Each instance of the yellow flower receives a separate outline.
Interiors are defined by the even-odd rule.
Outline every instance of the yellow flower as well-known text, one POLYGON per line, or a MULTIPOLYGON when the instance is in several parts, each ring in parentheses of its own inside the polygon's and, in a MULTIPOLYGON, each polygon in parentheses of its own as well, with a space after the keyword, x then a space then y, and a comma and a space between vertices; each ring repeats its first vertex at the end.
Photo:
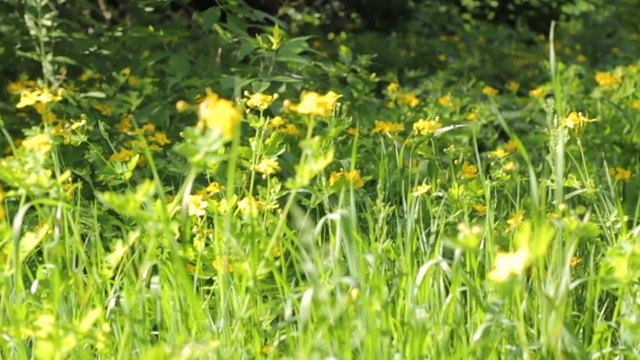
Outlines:
POLYGON ((109 159, 109 161, 127 161, 131 159, 132 155, 132 151, 125 148, 123 148, 117 153, 112 154, 109 159))
POLYGON ((261 205, 261 202, 257 200, 252 196, 249 196, 244 198, 237 203, 238 209, 239 209, 241 214, 246 215, 252 215, 252 216, 256 214, 259 206, 261 205))
POLYGON ((537 88, 530 91, 529 94, 532 97, 538 97, 538 98, 543 96, 544 94, 544 89, 540 87, 537 87, 537 88))
POLYGON ((450 94, 448 92, 448 94, 441 96, 438 101, 442 106, 451 107, 453 106, 453 102, 450 94))
POLYGON ((135 76, 130 76, 127 80, 128 84, 133 87, 134 87, 140 84, 140 83, 139 79, 135 76))
POLYGON ((302 93, 301 102, 297 105, 289 103, 287 100, 285 106, 288 110, 301 114, 325 116, 331 115, 337 105, 337 100, 342 96, 330 90, 327 94, 323 95, 313 91, 307 91, 302 93))
POLYGON ((241 111, 235 106, 234 102, 229 100, 220 98, 217 94, 207 90, 207 94, 198 106, 198 120, 197 127, 200 129, 211 129, 221 134, 227 140, 232 138, 235 133, 242 116, 241 111))
POLYGON ((479 215, 483 215, 486 214, 486 210, 487 210, 485 205, 480 203, 473 205, 473 209, 477 211, 479 215))
POLYGON ((132 129, 131 116, 130 114, 125 114, 121 119, 114 127, 122 132, 127 133, 131 132, 132 129))
POLYGON ((509 155, 509 153, 502 148, 500 148, 496 150, 491 152, 490 155, 491 157, 495 157, 496 158, 501 159, 509 155))
POLYGON ((392 91, 394 91, 398 89, 400 85, 399 84, 395 82, 388 83, 387 90, 392 91))
POLYGON ((442 127, 441 126, 438 116, 433 120, 426 120, 422 119, 413 124, 413 130, 417 133, 421 135, 427 135, 433 133, 442 127))
POLYGON ((482 93, 488 96, 492 97, 497 95, 499 91, 499 90, 496 89, 490 86, 486 86, 482 89, 482 93))
POLYGON ((62 98, 63 89, 58 89, 57 93, 53 94, 48 88, 41 89, 43 90, 38 89, 33 91, 26 90, 21 92, 21 97, 19 102, 16 106, 16 108, 23 108, 28 106, 32 106, 38 103, 43 104, 60 101, 62 98))
POLYGON ((300 137, 302 136, 302 132, 297 128, 295 124, 287 124, 287 125, 279 130, 281 133, 295 136, 300 137))
POLYGON ((36 82, 32 80, 20 80, 15 82, 11 82, 7 87, 7 91, 10 93, 17 93, 28 88, 33 88, 37 86, 36 82))
POLYGON ((211 195, 221 192, 225 187, 216 182, 211 182, 205 189, 208 194, 211 195))
POLYGON ((506 89, 514 93, 518 91, 520 87, 520 84, 517 82, 511 81, 506 84, 506 89))
POLYGON ((342 169, 338 172, 333 172, 330 174, 329 183, 331 187, 343 178, 349 181, 352 185, 354 189, 360 188, 364 185, 364 181, 361 177, 359 170, 346 171, 342 169))
POLYGON ((607 72, 596 72, 595 79, 598 84, 602 87, 606 88, 611 87, 621 82, 622 81, 621 77, 617 76, 618 75, 613 75, 607 72))
POLYGON ((280 116, 276 116, 274 117, 269 119, 267 126, 269 128, 276 128, 280 126, 285 124, 285 120, 281 117, 280 116))
POLYGON ((442 62, 446 61, 447 60, 447 56, 443 54, 439 54, 437 57, 438 60, 442 62))
POLYGON ((176 102, 175 106, 177 111, 180 113, 188 111, 190 107, 190 104, 187 102, 183 100, 180 100, 176 102))
POLYGON ((511 139, 506 143, 506 148, 511 152, 513 152, 517 150, 517 144, 515 140, 511 139))
POLYGON ((405 93, 401 95, 402 96, 398 99, 398 103, 401 105, 407 105, 413 108, 419 105, 420 101, 415 94, 411 93, 405 93))
POLYGON ((430 190, 432 186, 428 184, 423 184, 416 186, 412 191, 412 195, 415 196, 420 196, 425 194, 430 190))
POLYGON ((476 119, 477 115, 477 110, 474 110, 467 114, 466 118, 464 118, 468 121, 472 121, 476 119))
POLYGON ((580 112, 571 111, 564 119, 563 117, 560 121, 561 125, 572 129, 577 133, 581 131, 584 125, 589 122, 594 122, 598 120, 594 119, 589 119, 580 112))
POLYGON ((94 108, 100 112, 102 114, 106 116, 110 116, 112 113, 112 109, 107 105, 102 104, 98 103, 99 104, 94 104, 93 107, 94 108))
POLYGON ((576 60, 579 62, 587 62, 588 58, 584 55, 583 54, 579 54, 578 56, 577 54, 576 60))
POLYGON ((462 166, 461 173, 462 177, 466 179, 469 179, 474 178, 478 176, 478 170, 477 166, 474 165, 469 163, 470 162, 465 161, 462 166))
POLYGON ((187 206, 187 211, 189 216, 196 216, 200 217, 206 215, 206 211, 208 204, 207 200, 204 200, 202 195, 194 194, 196 195, 189 195, 187 206))
POLYGON ((502 168, 505 171, 509 172, 515 169, 516 169, 517 165, 514 161, 510 161, 506 163, 505 163, 502 168))
POLYGON ((46 154, 51 150, 52 146, 52 140, 48 134, 41 133, 27 138, 23 140, 21 146, 28 150, 41 152, 42 154, 46 154))
POLYGON ((346 130, 347 134, 354 136, 358 134, 358 129, 354 127, 350 127, 346 130))
POLYGON ((162 131, 157 131, 152 135, 148 137, 148 139, 161 145, 165 145, 171 143, 171 142, 167 137, 166 133, 162 131))
POLYGON ((617 167, 613 168, 613 167, 608 170, 608 171, 611 177, 615 180, 629 180, 631 177, 631 171, 625 169, 621 167, 617 167))
POLYGON ((268 159, 264 158, 266 159, 262 159, 260 163, 256 165, 251 166, 251 171, 256 171, 262 173, 265 177, 273 174, 279 171, 280 167, 277 161, 277 160, 272 159, 268 159))
POLYGON ((582 260, 581 258, 574 256, 573 256, 570 264, 571 268, 575 268, 582 260))
POLYGON ((495 259, 494 265, 494 269, 487 274, 487 280, 498 282, 503 282, 513 275, 520 275, 525 268, 529 257, 528 251, 522 249, 514 253, 510 253, 498 252, 495 259))
POLYGON ((375 127, 372 132, 375 133, 379 133, 383 134, 388 133, 403 131, 405 127, 404 124, 400 123, 395 123, 383 121, 376 120, 375 123, 375 127))
POLYGON ((507 222, 510 226, 514 228, 519 226, 524 220, 524 211, 516 211, 511 218, 507 220, 507 222))
POLYGON ((250 108, 255 108, 261 111, 265 110, 278 98, 278 94, 270 95, 259 93, 251 94, 245 91, 245 95, 248 99, 245 104, 250 108))
POLYGON ((235 269, 233 265, 230 260, 229 256, 224 255, 220 258, 222 259, 217 259, 213 260, 212 265, 215 269, 222 273, 223 273, 230 272, 228 273, 234 272, 235 269))

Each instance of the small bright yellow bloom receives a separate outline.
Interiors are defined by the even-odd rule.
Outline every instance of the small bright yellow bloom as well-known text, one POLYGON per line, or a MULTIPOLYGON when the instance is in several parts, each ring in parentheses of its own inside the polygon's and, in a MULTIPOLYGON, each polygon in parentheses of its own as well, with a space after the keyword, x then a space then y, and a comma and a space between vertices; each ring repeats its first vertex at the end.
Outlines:
POLYGON ((267 109, 273 102, 275 100, 278 98, 278 94, 269 95, 260 93, 251 94, 245 91, 245 95, 248 99, 245 104, 250 108, 254 108, 263 111, 267 109))
POLYGON ((394 91, 398 89, 399 88, 399 84, 395 82, 388 83, 387 90, 392 91, 394 91))
POLYGON ((233 101, 221 98, 215 93, 208 90, 208 94, 200 103, 198 107, 198 122, 197 127, 200 129, 211 129, 218 132, 223 135, 226 140, 231 139, 235 133, 242 116, 241 112, 235 105, 233 101))
POLYGON ((405 93, 398 99, 398 103, 401 105, 408 105, 408 106, 413 108, 419 105, 421 101, 419 100, 415 94, 411 93, 405 93))
POLYGON ((451 95, 448 92, 448 94, 441 96, 438 101, 440 104, 441 105, 447 107, 452 107, 453 105, 453 103, 451 95))
POLYGON ((196 195, 190 195, 188 199, 187 206, 188 216, 196 216, 200 217, 206 215, 206 210, 209 203, 205 200, 204 200, 202 195, 194 194, 196 195))
POLYGON ((215 269, 222 273, 223 273, 230 272, 228 273, 234 272, 235 269, 233 265, 230 260, 229 256, 224 255, 221 259, 217 259, 213 260, 212 265, 215 269))
POLYGON ((578 257, 574 256, 573 256, 571 260, 570 266, 571 268, 575 268, 581 261, 582 263, 582 259, 578 257))
POLYGON ((473 111, 467 114, 468 115, 464 118, 468 121, 472 121, 476 119, 477 115, 477 111, 473 111))
POLYGON ((486 95, 491 97, 495 96, 500 92, 497 89, 490 86, 486 86, 482 89, 482 93, 486 95))
POLYGON ((486 210, 487 210, 485 205, 480 203, 473 205, 473 209, 477 211, 479 215, 483 215, 486 214, 486 210))
POLYGON ((416 186, 412 191, 412 195, 415 196, 420 196, 426 194, 430 190, 432 186, 428 184, 423 184, 416 186))
POLYGON ((115 128, 125 133, 130 133, 133 127, 131 121, 131 116, 132 115, 128 114, 123 116, 119 122, 115 125, 115 128))
POLYGON ((595 79, 598 84, 602 87, 606 88, 614 86, 622 82, 622 78, 616 75, 613 75, 607 72, 596 72, 595 79))
POLYGON ((342 96, 330 90, 327 94, 323 95, 313 91, 307 91, 302 93, 301 102, 296 105, 286 101, 285 107, 289 110, 301 114, 325 116, 330 116, 338 104, 337 100, 342 96))
POLYGON ((491 157, 495 157, 496 158, 501 159, 509 155, 509 152, 506 151, 502 148, 500 148, 496 150, 491 152, 490 155, 491 157))
POLYGON ((530 91, 529 94, 532 97, 536 97, 538 98, 543 96, 544 94, 544 89, 540 87, 537 87, 537 88, 530 91))
POLYGON ((180 113, 188 111, 190 107, 190 104, 187 102, 183 100, 178 100, 180 101, 177 101, 175 106, 177 111, 180 113))
POLYGON ((347 134, 354 136, 358 134, 358 129, 354 127, 350 127, 346 130, 347 134))
POLYGON ((629 180, 631 177, 631 171, 623 168, 621 167, 617 167, 613 168, 613 167, 608 170, 608 171, 611 177, 615 180, 629 180))
POLYGON ((487 274, 487 280, 498 282, 503 282, 513 275, 520 275, 525 268, 528 260, 528 251, 523 249, 513 253, 498 252, 495 259, 494 265, 494 269, 487 274))
POLYGON ((274 117, 269 119, 268 123, 267 124, 267 128, 276 128, 280 126, 285 124, 285 120, 280 116, 276 116, 274 117))
POLYGON ((40 133, 41 134, 34 135, 27 138, 22 141, 21 146, 28 150, 33 151, 37 151, 43 154, 48 153, 52 148, 52 140, 48 134, 40 133))
POLYGON ((507 222, 510 226, 514 228, 519 226, 524 220, 524 211, 516 211, 511 218, 507 220, 507 222))
POLYGON ((515 140, 511 139, 506 143, 506 148, 511 152, 513 152, 517 150, 517 144, 515 140))
POLYGON ((253 196, 249 196, 244 198, 237 203, 238 209, 239 209, 241 214, 246 215, 250 215, 252 216, 257 214, 257 211, 259 207, 262 203, 254 198, 253 196))
POLYGON ((520 85, 519 83, 514 81, 511 81, 506 84, 506 89, 514 93, 518 91, 520 87, 520 85))
POLYGON ((58 89, 57 93, 53 94, 48 88, 41 89, 43 90, 38 89, 33 91, 27 91, 29 90, 22 91, 20 100, 16 107, 17 108, 23 108, 28 106, 32 106, 38 103, 43 104, 60 101, 62 98, 63 89, 58 89))
POLYGON ((375 123, 375 127, 372 132, 375 133, 379 133, 383 134, 395 132, 403 131, 405 127, 404 124, 400 123, 396 123, 376 120, 375 123))
POLYGON ((564 118, 560 120, 561 125, 572 129, 577 133, 581 131, 585 124, 589 122, 594 122, 598 119, 589 119, 580 112, 572 111, 564 118))
POLYGON ((117 153, 115 153, 110 156, 109 161, 127 161, 131 159, 132 155, 132 151, 125 148, 123 148, 117 153))
POLYGON ((361 177, 359 170, 346 171, 343 169, 337 172, 331 172, 329 180, 329 185, 332 186, 343 178, 351 182, 354 189, 360 188, 364 185, 364 181, 361 177))
POLYGON ((461 173, 462 177, 466 179, 469 179, 474 178, 478 176, 478 167, 465 161, 462 166, 461 173))
POLYGON ((286 126, 278 130, 283 134, 292 135, 299 137, 301 137, 303 135, 301 131, 299 130, 295 124, 287 124, 286 126))
POLYGON ((280 170, 280 166, 277 160, 272 159, 268 159, 264 158, 259 164, 251 166, 251 170, 256 171, 262 173, 265 177, 274 174, 280 170))
POLYGON ((152 135, 148 137, 148 139, 161 145, 164 145, 172 143, 171 142, 167 137, 166 133, 162 131, 157 131, 152 135))
POLYGON ((421 135, 427 135, 433 133, 442 127, 437 117, 433 120, 426 120, 422 119, 413 124, 413 130, 417 133, 421 135))
POLYGON ((506 163, 505 163, 502 168, 505 171, 509 172, 515 169, 516 169, 517 165, 514 161, 510 161, 506 163))

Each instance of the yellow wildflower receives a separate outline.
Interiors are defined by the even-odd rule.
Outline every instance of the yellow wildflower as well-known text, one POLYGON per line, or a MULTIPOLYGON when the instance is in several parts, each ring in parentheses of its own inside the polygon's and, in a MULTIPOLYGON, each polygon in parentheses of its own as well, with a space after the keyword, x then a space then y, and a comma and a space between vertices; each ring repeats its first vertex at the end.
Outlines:
POLYGON ((465 161, 462 166, 461 173, 462 177, 466 179, 469 179, 474 178, 478 176, 478 167, 466 161, 465 161))
POLYGON ((273 102, 275 100, 278 98, 278 94, 269 95, 260 93, 251 94, 246 91, 244 95, 248 97, 246 104, 249 108, 254 108, 263 111, 267 109, 273 102))
POLYGON ((464 118, 468 121, 472 121, 476 119, 477 115, 477 110, 474 110, 467 114, 468 115, 464 118))
POLYGON ((200 129, 211 129, 221 134, 227 140, 232 138, 235 133, 242 116, 241 111, 235 106, 234 102, 226 99, 220 98, 217 94, 207 90, 207 94, 198 106, 198 120, 197 127, 200 129))
POLYGON ((19 102, 16 106, 16 108, 23 108, 28 106, 32 106, 36 104, 43 104, 60 101, 62 98, 63 89, 58 89, 57 93, 53 94, 48 88, 41 89, 43 90, 38 89, 33 91, 26 90, 21 92, 21 97, 19 102))
POLYGON ((256 165, 251 166, 251 171, 256 171, 262 173, 265 177, 273 174, 279 171, 280 167, 277 161, 278 160, 270 159, 266 159, 266 158, 261 160, 261 162, 256 165))
POLYGON ((480 215, 482 215, 486 214, 486 210, 487 210, 485 205, 480 203, 473 205, 473 209, 480 215))
POLYGON ((602 87, 606 88, 611 87, 615 85, 620 83, 622 81, 621 77, 617 76, 618 75, 613 75, 607 72, 596 72, 595 79, 598 84, 602 87))
POLYGON ((631 171, 623 168, 621 167, 617 167, 613 168, 613 167, 608 170, 608 171, 611 177, 615 180, 629 180, 631 177, 631 171))
POLYGON ((421 119, 417 121, 417 122, 413 124, 413 130, 417 133, 421 135, 427 135, 433 133, 442 127, 437 116, 434 120, 427 120, 421 119))
POLYGON ((115 128, 125 133, 129 133, 132 129, 131 116, 130 114, 125 114, 115 126, 115 128))
POLYGON ((347 134, 354 136, 358 134, 358 129, 354 127, 350 127, 346 130, 347 134))
POLYGON ((572 129, 576 132, 580 132, 586 123, 591 122, 598 121, 595 119, 589 119, 580 112, 572 111, 564 118, 560 120, 561 125, 572 129))
POLYGON ((497 150, 490 152, 490 156, 493 157, 500 159, 501 159, 509 155, 509 153, 502 148, 497 149, 497 150))
POLYGON ((513 152, 517 150, 517 144, 515 140, 511 139, 505 145, 508 151, 513 152))
POLYGON ((514 81, 511 81, 506 84, 506 89, 514 93, 518 91, 520 87, 520 85, 519 83, 514 81))
POLYGON ((130 76, 127 80, 128 85, 129 85, 133 87, 138 86, 140 84, 140 80, 135 76, 130 76))
POLYGON ((180 113, 188 111, 190 107, 190 104, 187 102, 183 100, 180 100, 176 102, 175 106, 177 111, 180 113))
POLYGON ((223 273, 230 272, 228 273, 234 272, 235 269, 233 265, 230 260, 229 256, 224 255, 219 259, 217 259, 213 260, 212 265, 215 269, 222 273, 223 273))
POLYGON ((285 106, 288 110, 296 112, 300 114, 327 116, 331 115, 337 105, 337 100, 342 96, 330 90, 327 94, 323 95, 313 91, 307 91, 302 93, 301 102, 296 105, 285 100, 285 106))
POLYGON ((544 89, 540 87, 537 87, 529 92, 529 95, 532 97, 536 97, 538 98, 543 96, 544 94, 544 89))
POLYGON ((208 194, 211 195, 221 192, 225 187, 220 184, 216 182, 211 182, 205 189, 208 194))
POLYGON ((158 131, 153 134, 154 135, 148 136, 149 140, 157 143, 161 145, 165 145, 171 143, 171 142, 167 137, 166 133, 162 131, 158 131))
POLYGON ((441 96, 438 101, 442 106, 448 107, 452 107, 453 105, 453 103, 451 95, 448 92, 448 94, 441 96))
POLYGON ((503 165, 502 168, 505 171, 509 172, 514 170, 517 168, 517 164, 513 161, 509 161, 503 165))
POLYGON ((246 215, 255 215, 257 212, 258 208, 261 204, 261 202, 257 200, 252 196, 248 196, 237 202, 238 209, 239 209, 241 214, 246 215))
POLYGON ((415 196, 420 196, 425 194, 430 190, 432 186, 428 184, 423 184, 416 186, 412 191, 412 195, 415 196))
POLYGON ((486 95, 491 97, 495 96, 500 92, 497 89, 490 86, 486 86, 482 89, 482 93, 486 95))
POLYGON ((278 130, 282 133, 285 134, 292 135, 300 137, 302 136, 302 132, 297 128, 295 124, 287 124, 286 126, 278 130))
POLYGON ((588 58, 584 55, 583 54, 579 54, 578 56, 577 54, 576 60, 579 62, 587 62, 588 58))
POLYGON ((527 250, 522 249, 514 253, 510 253, 498 252, 494 262, 494 269, 487 274, 487 280, 498 282, 503 282, 513 275, 520 275, 526 267, 529 255, 527 250))
POLYGON ((439 54, 437 57, 438 60, 442 62, 446 61, 447 60, 447 56, 443 54, 439 54))
POLYGON ((112 154, 109 159, 109 161, 127 161, 131 159, 132 155, 132 151, 125 148, 123 148, 117 153, 112 154))
POLYGON ((32 80, 20 80, 18 81, 9 83, 7 87, 7 91, 10 93, 17 93, 28 88, 33 88, 37 86, 36 82, 32 80))
POLYGON ((269 119, 269 120, 267 123, 267 127, 270 128, 276 128, 280 126, 285 124, 285 120, 280 116, 276 116, 274 117, 269 119))
POLYGON ((411 93, 405 93, 398 99, 398 103, 401 105, 407 105, 413 108, 419 105, 420 101, 415 94, 411 93))
POLYGON ((375 133, 379 133, 383 134, 388 133, 403 131, 405 127, 404 124, 400 123, 396 123, 376 120, 375 123, 375 127, 372 132, 375 133))
POLYGON ((100 112, 102 114, 106 116, 110 116, 112 113, 112 109, 108 105, 97 103, 99 104, 94 104, 93 107, 94 108, 100 112))
POLYGON ((354 189, 360 188, 364 185, 364 181, 361 177, 359 170, 345 171, 345 169, 341 169, 341 170, 337 172, 333 172, 330 174, 329 183, 331 187, 343 178, 351 182, 354 189))
POLYGON ((21 146, 28 150, 41 152, 42 154, 46 154, 51 150, 52 146, 52 141, 49 135, 44 133, 41 133, 36 135, 31 136, 23 140, 21 146))
POLYGON ((208 204, 207 200, 204 200, 202 195, 194 194, 196 195, 189 195, 187 206, 187 211, 189 216, 196 216, 200 217, 206 215, 206 211, 208 204))
POLYGON ((398 89, 400 85, 399 84, 395 82, 388 83, 387 90, 392 91, 394 91, 398 89))
POLYGON ((571 260, 570 266, 571 268, 575 268, 581 261, 582 263, 582 259, 578 257, 574 256, 573 256, 571 260))
POLYGON ((511 218, 507 220, 507 223, 513 228, 518 227, 524 220, 524 211, 516 211, 511 218))

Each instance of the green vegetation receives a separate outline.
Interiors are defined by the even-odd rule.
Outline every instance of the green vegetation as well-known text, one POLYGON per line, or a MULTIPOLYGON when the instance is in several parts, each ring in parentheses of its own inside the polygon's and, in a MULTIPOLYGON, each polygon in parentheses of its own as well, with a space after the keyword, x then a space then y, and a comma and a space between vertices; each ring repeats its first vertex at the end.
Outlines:
MULTIPOLYGON (((398 1, 398 22, 379 24, 334 2, 310 1, 265 12, 233 0, 199 11, 187 1, 124 1, 117 9, 102 1, 5 0, 0 2, 0 307, 0 359, 604 359, 640 357, 640 181, 639 173, 640 53, 635 1, 575 0, 561 6, 555 1, 513 1, 505 22, 501 12, 473 1, 398 1), (554 5, 560 22, 541 24, 532 14, 554 5)), ((391 9, 374 8, 370 14, 384 14, 391 9)))

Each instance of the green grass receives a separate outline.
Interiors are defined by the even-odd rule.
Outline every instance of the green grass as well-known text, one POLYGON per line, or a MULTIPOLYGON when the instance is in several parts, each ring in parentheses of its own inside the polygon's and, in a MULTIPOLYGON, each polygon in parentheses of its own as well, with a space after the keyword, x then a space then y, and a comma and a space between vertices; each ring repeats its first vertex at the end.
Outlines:
MULTIPOLYGON (((100 55, 79 51, 88 38, 63 19, 60 5, 34 0, 8 18, 16 32, 37 70, 23 68, 7 88, 7 103, 0 105, 1 144, 7 148, 0 162, 0 353, 2 359, 281 359, 607 359, 640 357, 637 284, 640 271, 637 121, 640 106, 637 52, 623 42, 637 35, 629 25, 613 36, 617 50, 589 64, 576 59, 593 18, 583 17, 551 27, 550 33, 522 46, 536 36, 488 24, 439 38, 421 36, 414 18, 399 59, 408 68, 374 74, 370 68, 383 65, 366 56, 363 40, 374 50, 391 40, 379 34, 340 34, 321 39, 313 52, 302 34, 287 33, 286 26, 263 26, 257 38, 225 23, 193 35, 178 14, 157 30, 140 25, 150 15, 136 14, 128 37, 106 27, 100 55), (68 40, 69 50, 48 42, 52 36, 68 40), (411 57, 427 59, 425 65, 412 67, 411 57), (280 94, 275 98, 255 97, 261 94, 280 94), (236 64, 227 55, 244 61, 236 64)), ((199 15, 203 23, 215 23, 220 14, 212 11, 199 15)), ((238 21, 248 24, 255 10, 242 8, 238 21)))

